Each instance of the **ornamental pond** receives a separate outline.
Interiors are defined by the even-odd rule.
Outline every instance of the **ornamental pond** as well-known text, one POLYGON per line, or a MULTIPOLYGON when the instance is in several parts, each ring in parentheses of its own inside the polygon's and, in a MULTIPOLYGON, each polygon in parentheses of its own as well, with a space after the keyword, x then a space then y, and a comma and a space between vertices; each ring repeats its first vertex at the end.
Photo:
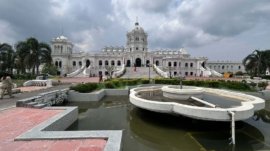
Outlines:
POLYGON ((69 103, 68 106, 79 106, 79 115, 78 120, 69 127, 66 131, 75 130, 123 130, 122 147, 123 151, 137 151, 141 150, 146 151, 197 151, 201 150, 230 151, 249 151, 270 150, 270 100, 266 101, 265 109, 256 112, 253 117, 243 121, 236 121, 236 145, 230 145, 230 122, 226 122, 204 121, 193 119, 179 115, 163 114, 149 111, 138 108, 129 103, 129 96, 107 96, 98 102, 93 102, 69 103))

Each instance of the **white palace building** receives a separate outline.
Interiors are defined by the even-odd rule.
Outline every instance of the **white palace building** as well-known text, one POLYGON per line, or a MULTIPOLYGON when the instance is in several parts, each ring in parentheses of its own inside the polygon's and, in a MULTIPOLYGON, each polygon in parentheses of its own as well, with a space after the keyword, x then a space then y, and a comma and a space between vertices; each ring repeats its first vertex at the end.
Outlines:
MULTIPOLYGON (((52 56, 54 64, 58 67, 59 74, 71 77, 90 76, 107 75, 108 67, 113 66, 115 67, 114 76, 116 77, 124 74, 129 74, 133 75, 136 73, 127 73, 134 70, 135 66, 137 70, 145 70, 150 72, 150 66, 154 68, 155 74, 158 76, 168 77, 169 75, 174 76, 223 76, 214 70, 207 67, 207 57, 191 57, 186 50, 182 48, 178 50, 157 50, 149 51, 148 46, 148 35, 140 25, 136 21, 134 29, 127 33, 127 41, 125 47, 105 47, 102 51, 97 53, 77 52, 73 52, 73 44, 66 37, 62 36, 53 39, 51 43, 52 45, 52 56)), ((137 72, 137 77, 143 76, 144 72, 137 72)), ((239 67, 239 64, 235 65, 239 67)))

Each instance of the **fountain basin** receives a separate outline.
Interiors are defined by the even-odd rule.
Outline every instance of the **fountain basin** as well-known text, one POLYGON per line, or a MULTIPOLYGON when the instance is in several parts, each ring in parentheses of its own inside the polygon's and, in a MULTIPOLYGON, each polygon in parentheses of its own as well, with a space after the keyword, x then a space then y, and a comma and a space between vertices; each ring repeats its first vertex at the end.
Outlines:
POLYGON ((247 119, 253 116, 255 111, 259 110, 264 108, 265 102, 263 99, 253 96, 241 93, 226 90, 222 90, 209 88, 202 88, 203 92, 207 93, 221 97, 232 99, 239 104, 228 107, 215 107, 190 105, 176 102, 165 102, 154 100, 147 99, 140 97, 140 92, 147 92, 157 90, 162 90, 162 86, 154 86, 150 87, 143 87, 135 88, 130 90, 130 102, 137 107, 156 112, 175 114, 178 114, 189 117, 202 120, 219 121, 230 121, 231 119, 229 112, 231 111, 235 113, 235 120, 242 120, 247 119))
POLYGON ((163 93, 163 96, 168 98, 175 99, 184 100, 188 100, 191 96, 202 99, 203 89, 198 87, 185 86, 184 85, 182 89, 180 89, 180 86, 176 86, 170 85, 172 86, 163 86, 161 89, 163 93))

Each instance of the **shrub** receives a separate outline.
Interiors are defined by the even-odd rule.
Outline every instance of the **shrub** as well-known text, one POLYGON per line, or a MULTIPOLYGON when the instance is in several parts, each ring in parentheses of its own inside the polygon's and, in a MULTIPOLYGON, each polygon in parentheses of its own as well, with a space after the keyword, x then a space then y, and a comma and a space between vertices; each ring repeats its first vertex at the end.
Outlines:
POLYGON ((150 82, 150 80, 148 79, 142 79, 141 82, 141 84, 149 84, 150 82))
POLYGON ((259 84, 258 82, 258 87, 264 90, 268 85, 268 83, 266 82, 260 82, 259 84))
POLYGON ((86 83, 84 84, 79 84, 75 86, 70 87, 71 90, 73 90, 77 91, 81 93, 87 93, 91 92, 95 90, 97 90, 98 86, 98 84, 96 83, 86 83))
POLYGON ((115 88, 114 84, 112 83, 114 82, 109 81, 108 81, 104 82, 105 89, 106 88, 110 88, 108 89, 115 88))

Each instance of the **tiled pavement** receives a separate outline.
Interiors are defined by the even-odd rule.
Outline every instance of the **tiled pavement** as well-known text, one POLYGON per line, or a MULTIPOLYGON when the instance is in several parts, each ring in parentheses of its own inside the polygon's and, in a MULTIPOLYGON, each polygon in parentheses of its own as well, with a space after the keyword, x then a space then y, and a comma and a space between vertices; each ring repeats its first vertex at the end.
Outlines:
POLYGON ((0 111, 0 125, 1 123, 0 132, 0 151, 101 151, 105 148, 106 140, 100 139, 86 139, 64 140, 46 140, 24 141, 14 141, 14 138, 37 125, 42 122, 55 115, 61 112, 61 110, 49 110, 41 109, 19 108, 14 108, 6 110, 0 111))

